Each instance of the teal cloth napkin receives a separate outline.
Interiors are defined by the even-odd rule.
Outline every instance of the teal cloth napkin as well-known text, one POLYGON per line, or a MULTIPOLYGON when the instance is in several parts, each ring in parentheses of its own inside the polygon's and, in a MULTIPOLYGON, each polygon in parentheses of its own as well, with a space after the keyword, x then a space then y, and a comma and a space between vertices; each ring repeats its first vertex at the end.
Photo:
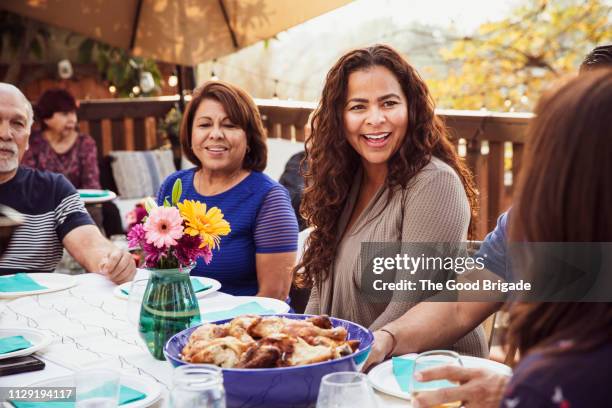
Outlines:
POLYGON ((414 359, 410 359, 398 357, 392 357, 393 374, 401 390, 406 393, 410 392, 409 385, 412 380, 414 365, 414 359))
POLYGON ((248 314, 272 314, 276 312, 274 310, 263 308, 259 303, 254 301, 240 305, 232 309, 214 312, 204 313, 202 317, 203 321, 214 321, 233 318, 241 315, 248 314))
MULTIPOLYGON (((198 293, 199 292, 210 289, 212 286, 212 284, 204 284, 199 280, 195 278, 191 278, 191 282, 194 290, 194 292, 198 293)), ((123 287, 120 291, 126 295, 129 295, 129 290, 123 287)))
POLYGON ((18 335, 20 336, 15 336, 0 338, 0 354, 4 354, 9 353, 14 351, 26 349, 32 346, 30 342, 22 336, 18 335))
POLYGON ((83 198, 99 198, 108 196, 110 194, 109 190, 102 190, 104 191, 94 192, 79 192, 80 197, 83 198))
MULTIPOLYGON (((54 402, 39 402, 11 401, 11 404, 17 408, 39 408, 43 407, 60 408, 74 408, 76 404, 73 402, 62 402, 58 401, 54 402)), ((145 394, 126 386, 120 385, 119 405, 123 405, 129 403, 141 400, 146 398, 146 394, 145 394)))
POLYGON ((46 289, 48 288, 39 284, 35 281, 28 275, 24 273, 18 273, 11 276, 4 277, 0 277, 0 292, 20 292, 40 290, 46 289))

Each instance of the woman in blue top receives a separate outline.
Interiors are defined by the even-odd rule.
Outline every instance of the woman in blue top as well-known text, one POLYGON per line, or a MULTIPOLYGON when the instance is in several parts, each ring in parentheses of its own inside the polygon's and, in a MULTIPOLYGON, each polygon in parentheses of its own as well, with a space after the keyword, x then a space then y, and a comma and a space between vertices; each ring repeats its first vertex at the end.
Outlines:
POLYGON ((262 173, 267 161, 267 149, 264 130, 258 109, 250 96, 243 90, 231 84, 218 81, 212 81, 195 90, 191 101, 186 109, 181 126, 181 141, 183 152, 189 160, 196 164, 195 168, 179 171, 168 177, 161 186, 158 196, 158 204, 162 204, 165 197, 170 197, 173 184, 179 177, 182 181, 183 191, 181 199, 193 199, 220 208, 231 227, 231 233, 221 239, 221 249, 214 252, 212 262, 207 265, 200 259, 192 274, 214 278, 221 282, 223 292, 235 295, 256 295, 286 300, 292 280, 291 270, 295 262, 298 228, 287 190, 275 181, 262 173))

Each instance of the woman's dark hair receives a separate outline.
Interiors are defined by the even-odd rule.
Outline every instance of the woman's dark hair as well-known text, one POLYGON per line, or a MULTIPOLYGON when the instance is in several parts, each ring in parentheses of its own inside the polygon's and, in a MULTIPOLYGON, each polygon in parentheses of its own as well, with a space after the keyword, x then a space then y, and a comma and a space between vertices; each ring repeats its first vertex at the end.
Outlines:
POLYGON ((580 71, 583 72, 606 67, 607 68, 612 68, 612 45, 607 45, 599 46, 593 49, 585 58, 580 67, 580 71))
POLYGON ((40 124, 42 130, 48 129, 45 120, 50 118, 57 112, 69 112, 76 111, 78 106, 74 97, 66 90, 58 88, 54 88, 46 91, 42 94, 34 107, 35 120, 40 124))
POLYGON ((413 177, 436 156, 453 168, 463 183, 472 211, 471 232, 473 228, 477 202, 476 192, 471 174, 459 157, 449 139, 446 128, 434 112, 434 103, 426 85, 414 68, 391 47, 384 45, 375 46, 354 50, 341 57, 328 73, 320 101, 312 121, 312 135, 306 140, 308 163, 308 170, 305 175, 305 193, 300 212, 314 228, 308 239, 308 245, 301 262, 295 269, 304 273, 298 274, 298 285, 308 286, 326 279, 331 270, 338 243, 339 234, 337 222, 343 209, 356 173, 361 165, 359 156, 346 140, 342 113, 346 102, 349 76, 354 72, 377 66, 385 67, 396 77, 408 102, 408 129, 403 143, 395 154, 389 159, 386 185, 392 194, 396 186, 405 187, 413 177))
POLYGON ((265 131, 258 108, 248 93, 237 86, 221 81, 209 81, 194 91, 191 102, 187 105, 182 121, 180 132, 181 145, 185 156, 199 168, 203 165, 192 150, 192 131, 195 113, 203 100, 208 99, 215 100, 221 104, 231 121, 245 131, 247 138, 247 151, 241 168, 249 170, 261 171, 265 169, 267 161, 267 148, 265 131))
MULTIPOLYGON (((517 184, 513 206, 509 219, 509 237, 512 242, 612 242, 612 128, 609 123, 612 110, 612 69, 603 69, 585 73, 565 83, 540 100, 535 110, 536 116, 529 125, 526 135, 527 144, 520 176, 517 184)), ((569 350, 586 350, 612 340, 612 303, 569 303, 519 303, 512 306, 510 313, 509 344, 524 354, 536 350, 551 354, 569 349, 556 347, 560 340, 572 340, 569 350)))

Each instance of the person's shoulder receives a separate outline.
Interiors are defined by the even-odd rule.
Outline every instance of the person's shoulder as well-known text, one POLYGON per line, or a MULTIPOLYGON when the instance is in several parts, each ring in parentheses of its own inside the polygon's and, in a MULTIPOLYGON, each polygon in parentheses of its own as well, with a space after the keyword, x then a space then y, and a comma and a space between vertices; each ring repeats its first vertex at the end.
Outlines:
POLYGON ((56 206, 66 198, 77 193, 76 189, 63 174, 29 168, 21 165, 17 179, 22 196, 39 210, 48 209, 56 206))
POLYGON ((460 178, 452 167, 437 157, 432 157, 428 164, 425 165, 410 181, 404 190, 404 194, 410 194, 415 190, 419 190, 425 186, 439 185, 440 187, 453 186, 457 187, 462 186, 460 178))
POLYGON ((455 170, 448 164, 442 160, 436 157, 432 157, 428 164, 422 168, 423 169, 418 173, 425 177, 438 177, 441 175, 451 175, 458 180, 460 180, 455 170))
POLYGON ((80 143, 87 144, 93 144, 95 145, 96 143, 93 137, 88 134, 84 133, 79 133, 77 139, 80 143))
POLYGON ((262 186, 268 188, 278 187, 285 188, 281 184, 267 175, 261 172, 256 171, 252 171, 250 177, 249 177, 251 185, 262 186))
POLYGON ((33 188, 49 188, 59 186, 71 185, 64 175, 46 170, 40 170, 24 166, 20 166, 19 175, 20 182, 23 182, 31 184, 33 188))
POLYGON ((612 382, 612 372, 608 371, 607 362, 612 361, 612 344, 605 344, 590 350, 577 352, 571 351, 564 353, 547 354, 540 352, 534 352, 527 355, 519 364, 514 371, 511 386, 526 385, 536 389, 545 389, 566 383, 571 378, 572 385, 579 386, 578 382, 601 384, 612 382), (566 375, 558 375, 565 372, 566 375))

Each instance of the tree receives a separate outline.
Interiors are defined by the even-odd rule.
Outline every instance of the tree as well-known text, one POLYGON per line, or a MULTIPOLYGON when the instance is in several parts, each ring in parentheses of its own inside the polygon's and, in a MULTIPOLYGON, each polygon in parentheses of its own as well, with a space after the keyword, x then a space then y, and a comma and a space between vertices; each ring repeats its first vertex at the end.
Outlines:
POLYGON ((474 35, 455 39, 449 48, 441 50, 442 58, 451 66, 441 79, 434 78, 428 82, 439 106, 444 108, 463 109, 482 109, 509 111, 530 111, 541 93, 558 78, 576 72, 585 55, 598 45, 612 42, 610 18, 612 7, 607 0, 526 0, 525 4, 515 9, 508 18, 495 22, 482 24, 474 35))

